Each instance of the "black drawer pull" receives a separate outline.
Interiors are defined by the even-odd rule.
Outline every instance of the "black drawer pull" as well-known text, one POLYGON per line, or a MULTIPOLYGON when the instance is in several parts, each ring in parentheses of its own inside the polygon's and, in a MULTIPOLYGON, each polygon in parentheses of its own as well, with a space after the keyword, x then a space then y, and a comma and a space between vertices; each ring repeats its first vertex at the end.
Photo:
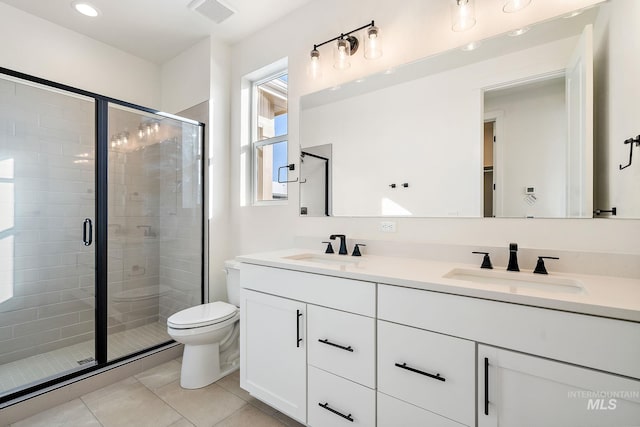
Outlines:
POLYGON ((341 345, 330 342, 328 339, 318 339, 318 341, 324 344, 325 344, 351 352, 355 351, 354 350, 351 346, 346 347, 341 345))
POLYGON ((351 414, 347 415, 345 415, 338 411, 330 407, 329 406, 328 402, 323 403, 325 404, 319 403, 318 404, 319 406, 345 419, 346 419, 351 422, 354 422, 354 420, 351 416, 351 414))
POLYGON ((485 357, 484 360, 484 391, 485 395, 484 404, 484 413, 485 415, 489 415, 489 364, 489 359, 485 357))
POLYGON ((447 380, 443 377, 441 377, 439 373, 438 373, 434 375, 414 368, 407 366, 406 363, 400 364, 395 362, 395 366, 404 369, 435 379, 441 381, 445 382, 447 380))
POLYGON ((300 347, 300 343, 302 340, 302 338, 300 338, 300 317, 302 317, 302 312, 301 314, 300 310, 296 310, 296 315, 297 313, 296 320, 296 347, 298 348, 300 347))

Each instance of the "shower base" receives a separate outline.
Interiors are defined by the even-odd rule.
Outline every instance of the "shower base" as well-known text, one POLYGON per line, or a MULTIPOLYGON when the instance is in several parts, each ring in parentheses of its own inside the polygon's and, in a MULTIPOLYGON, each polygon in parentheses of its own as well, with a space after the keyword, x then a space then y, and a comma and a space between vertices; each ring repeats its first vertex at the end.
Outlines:
MULTIPOLYGON (((82 366, 93 362, 95 354, 94 341, 90 340, 84 342, 8 363, 0 366, 0 396, 23 387, 32 383, 40 382, 44 379, 77 369, 82 366)), ((171 339, 166 331, 166 322, 157 322, 124 331, 110 334, 108 341, 108 359, 112 360, 165 342, 171 339)))

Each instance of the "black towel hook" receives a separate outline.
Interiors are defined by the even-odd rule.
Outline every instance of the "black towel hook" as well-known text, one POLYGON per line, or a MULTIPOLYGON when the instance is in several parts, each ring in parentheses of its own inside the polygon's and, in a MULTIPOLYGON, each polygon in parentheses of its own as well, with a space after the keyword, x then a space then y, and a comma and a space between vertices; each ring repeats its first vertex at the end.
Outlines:
POLYGON ((629 160, 627 165, 623 166, 620 163, 619 167, 619 170, 622 170, 628 167, 632 164, 632 160, 633 146, 634 144, 639 147, 640 147, 640 135, 639 135, 634 138, 630 138, 624 141, 625 146, 627 144, 631 145, 630 146, 629 153, 629 160))

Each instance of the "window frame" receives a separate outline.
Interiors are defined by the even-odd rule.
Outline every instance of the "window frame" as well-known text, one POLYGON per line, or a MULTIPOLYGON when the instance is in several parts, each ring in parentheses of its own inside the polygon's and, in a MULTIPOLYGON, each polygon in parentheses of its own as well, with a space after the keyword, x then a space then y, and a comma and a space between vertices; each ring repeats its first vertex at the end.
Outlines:
POLYGON ((250 137, 251 165, 251 183, 252 205, 257 206, 263 206, 284 205, 288 204, 289 196, 289 187, 287 183, 287 197, 282 199, 262 200, 258 200, 258 161, 257 150, 262 147, 283 142, 287 142, 287 163, 288 165, 289 133, 289 125, 288 118, 289 110, 288 105, 289 101, 287 80, 287 128, 285 134, 260 140, 257 140, 258 120, 258 87, 263 84, 289 74, 287 67, 274 72, 270 73, 264 77, 250 82, 252 86, 251 93, 250 124, 251 128, 249 133, 250 137))

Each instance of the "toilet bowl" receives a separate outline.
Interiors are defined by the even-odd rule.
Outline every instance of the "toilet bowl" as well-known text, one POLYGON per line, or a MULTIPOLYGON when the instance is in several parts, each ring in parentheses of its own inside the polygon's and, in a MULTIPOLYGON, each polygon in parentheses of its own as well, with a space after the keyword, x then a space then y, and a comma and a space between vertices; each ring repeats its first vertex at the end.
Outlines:
POLYGON ((240 311, 238 307, 239 303, 239 273, 238 264, 234 261, 225 261, 225 269, 227 276, 227 286, 230 303, 219 301, 203 304, 180 311, 169 317, 167 321, 167 332, 176 341, 184 345, 180 382, 181 387, 188 389, 193 389, 205 387, 239 368, 239 325, 240 311))

